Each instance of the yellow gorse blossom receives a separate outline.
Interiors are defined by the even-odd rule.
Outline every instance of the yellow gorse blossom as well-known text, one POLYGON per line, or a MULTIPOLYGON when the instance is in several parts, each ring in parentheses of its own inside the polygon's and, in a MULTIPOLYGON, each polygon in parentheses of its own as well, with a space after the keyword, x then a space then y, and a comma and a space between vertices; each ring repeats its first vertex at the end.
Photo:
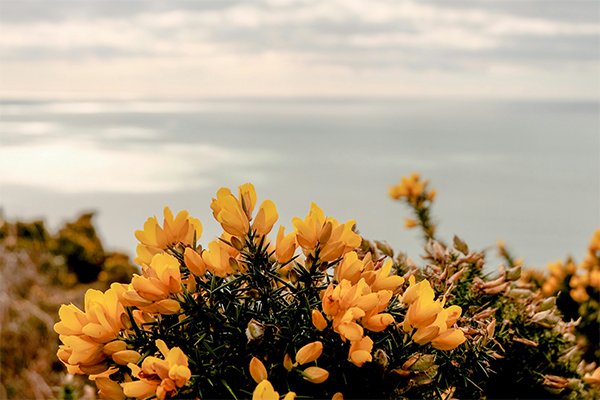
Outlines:
MULTIPOLYGON (((202 232, 201 223, 182 210, 175 218, 166 207, 163 227, 154 216, 135 235, 140 241, 137 261, 142 267, 141 275, 134 274, 130 284, 114 284, 106 293, 90 290, 86 295, 84 311, 71 304, 63 306, 59 313, 61 320, 55 327, 63 344, 57 353, 70 372, 94 374, 101 398, 163 399, 198 395, 200 382, 206 375, 206 362, 215 363, 217 372, 226 359, 237 368, 238 361, 223 353, 223 348, 241 360, 250 360, 245 374, 247 382, 239 382, 245 394, 256 383, 252 399, 280 399, 269 380, 269 374, 297 374, 310 383, 319 384, 328 380, 330 368, 361 367, 369 361, 384 369, 398 361, 386 341, 402 326, 407 340, 397 342, 408 347, 428 344, 439 350, 452 350, 465 341, 464 331, 455 328, 463 310, 457 305, 444 308, 445 300, 435 300, 435 291, 426 279, 417 283, 414 275, 410 276, 408 287, 401 296, 404 279, 396 273, 404 268, 401 258, 397 258, 399 266, 394 267, 393 250, 381 247, 377 250, 354 231, 355 219, 341 224, 313 203, 306 218, 292 220, 294 230, 286 236, 284 227, 280 225, 275 242, 268 238, 279 216, 272 200, 265 200, 258 206, 254 185, 240 185, 237 198, 226 188, 220 188, 211 204, 213 215, 223 228, 221 237, 208 243, 205 248, 195 243, 202 232), (295 316, 304 336, 292 332, 279 316, 296 307, 302 307, 295 316), (231 342, 232 328, 242 320, 248 342, 239 347, 231 342), (348 354, 339 358, 332 340, 347 342, 348 354), (275 342, 284 344, 280 351, 269 343, 275 335, 275 342), (403 325, 393 318, 405 312, 403 325), (225 331, 222 347, 220 341, 219 328, 225 331), (199 367, 200 371, 190 371, 190 365, 199 367), (302 248, 302 254, 294 257, 298 247, 302 248), (170 350, 160 337, 173 345, 170 350), (156 348, 150 343, 138 344, 153 339, 156 348), (282 364, 272 361, 283 356, 282 364)), ((425 191, 428 182, 420 182, 416 173, 392 190, 395 196, 432 200, 434 195, 425 191)), ((586 278, 573 276, 571 286, 578 291, 586 278)), ((238 392, 229 377, 221 381, 230 393, 238 392)), ((283 400, 292 400, 296 394, 290 391, 283 400)), ((327 385, 327 394, 336 391, 327 385)))
POLYGON ((296 233, 292 232, 285 236, 285 226, 280 226, 276 239, 276 246, 275 255, 276 259, 279 264, 285 264, 289 262, 293 257, 295 252, 298 245, 296 241, 296 233))
POLYGON ((126 396, 140 399, 145 399, 155 395, 160 400, 170 397, 180 388, 184 386, 191 377, 191 372, 188 366, 188 358, 179 347, 169 349, 163 340, 157 339, 156 345, 164 359, 152 356, 146 357, 142 363, 141 368, 133 363, 128 365, 132 372, 132 375, 139 379, 134 381, 122 383, 123 391, 126 396))
POLYGON ((250 362, 249 366, 249 370, 252 377, 257 383, 259 383, 268 378, 267 370, 262 362, 257 358, 253 357, 250 362))
POLYGON ((257 236, 265 236, 272 230, 273 226, 278 219, 278 214, 276 210, 275 204, 270 200, 266 200, 262 202, 252 225, 253 230, 257 236))
MULTIPOLYGON (((399 185, 389 187, 389 196, 394 199, 398 199, 404 197, 408 198, 410 202, 415 202, 417 197, 419 197, 423 192, 428 183, 427 181, 423 182, 420 182, 420 175, 417 173, 413 173, 408 177, 402 177, 399 185)), ((433 198, 435 194, 430 198, 433 199, 433 198)))
POLYGON ((330 262, 359 246, 361 242, 361 237, 351 230, 357 221, 351 220, 343 224, 339 224, 339 222, 331 217, 325 218, 323 211, 315 203, 311 203, 311 208, 309 213, 304 220, 297 217, 293 218, 292 222, 295 230, 297 243, 304 250, 305 254, 312 253, 320 244, 320 249, 319 258, 323 261, 330 262))
POLYGON ((142 276, 134 274, 132 282, 127 289, 119 292, 119 299, 124 305, 136 307, 143 311, 151 313, 173 314, 178 312, 180 308, 179 303, 170 297, 181 292, 181 279, 179 261, 173 256, 166 254, 157 254, 152 259, 149 265, 142 266, 142 276))
POLYGON ((301 365, 314 361, 320 357, 323 351, 323 345, 321 341, 316 341, 303 346, 296 354, 296 362, 301 365))
POLYGON ((156 217, 149 218, 144 225, 144 229, 136 231, 135 234, 140 243, 137 247, 137 252, 138 256, 134 261, 140 265, 149 264, 153 256, 166 251, 169 246, 175 246, 180 243, 186 246, 193 245, 194 236, 199 239, 202 233, 202 225, 199 220, 188 216, 188 212, 184 210, 178 213, 175 219, 169 208, 165 206, 164 213, 164 220, 163 227, 161 228, 156 217))
POLYGON ((211 206, 215 218, 222 226, 226 232, 234 236, 245 236, 248 232, 250 228, 249 221, 249 217, 247 213, 243 208, 241 203, 233 195, 229 189, 225 188, 221 188, 217 193, 217 198, 213 200, 211 206))
MULTIPOLYGON (((267 380, 262 380, 256 387, 253 393, 252 400, 279 400, 279 393, 275 391, 271 383, 267 380)), ((294 400, 296 395, 294 392, 289 392, 284 396, 283 400, 294 400)))
POLYGON ((434 301, 435 294, 428 281, 424 280, 416 284, 413 274, 409 279, 410 286, 406 291, 403 297, 403 302, 409 305, 403 325, 404 331, 412 335, 412 339, 415 343, 422 344, 431 343, 433 347, 442 350, 450 350, 455 348, 466 340, 462 331, 450 327, 457 322, 463 310, 459 306, 454 305, 444 309, 443 305, 444 301, 434 301))
POLYGON ((303 371, 303 378, 309 382, 317 384, 322 383, 327 380, 329 376, 329 372, 323 368, 317 367, 309 367, 303 371))
POLYGON ((104 362, 108 355, 103 351, 106 344, 117 339, 120 332, 125 329, 121 318, 125 311, 118 299, 117 292, 121 284, 114 283, 106 292, 90 289, 86 292, 85 301, 85 312, 73 305, 62 305, 59 311, 60 321, 54 325, 54 330, 58 333, 63 344, 59 349, 57 355, 67 367, 70 373, 100 373, 108 369, 108 365, 104 362))

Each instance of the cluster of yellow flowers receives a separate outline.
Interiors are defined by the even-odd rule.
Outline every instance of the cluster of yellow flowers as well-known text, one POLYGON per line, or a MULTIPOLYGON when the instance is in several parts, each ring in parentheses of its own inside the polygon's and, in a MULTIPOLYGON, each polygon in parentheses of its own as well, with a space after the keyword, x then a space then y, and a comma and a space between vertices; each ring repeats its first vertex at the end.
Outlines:
POLYGON ((405 228, 413 228, 418 226, 420 222, 427 233, 430 237, 435 229, 434 225, 429 224, 427 218, 423 219, 423 212, 426 215, 428 209, 424 202, 428 201, 430 205, 436 195, 436 190, 432 189, 428 191, 427 188, 429 181, 420 181, 420 175, 415 172, 408 177, 402 175, 400 184, 395 186, 390 186, 388 193, 391 198, 395 200, 404 199, 412 206, 414 207, 419 217, 420 221, 410 218, 405 218, 405 228))
MULTIPOLYGON (((132 357, 132 353, 127 350, 126 342, 119 340, 119 333, 126 328, 124 323, 127 319, 124 308, 118 299, 117 292, 118 284, 114 284, 104 293, 91 289, 87 291, 85 298, 85 313, 73 304, 60 306, 59 314, 61 321, 55 324, 54 328, 63 344, 58 351, 58 357, 67 367, 68 372, 72 374, 96 374, 106 371, 108 367, 107 359, 111 358, 117 364, 127 364, 132 357)), ((139 354, 135 353, 134 357, 136 362, 139 358, 139 354)))
POLYGON ((564 264, 560 261, 552 262, 548 264, 548 268, 550 275, 546 279, 542 287, 542 292, 547 296, 556 294, 561 288, 562 283, 566 278, 570 289, 569 293, 572 299, 578 302, 584 302, 590 298, 587 288, 590 288, 596 291, 600 291, 600 228, 595 232, 589 244, 586 256, 578 267, 570 258, 564 264))
MULTIPOLYGON (((396 200, 402 198, 406 198, 410 203, 415 204, 419 201, 419 199, 424 193, 429 181, 420 182, 420 174, 414 172, 409 177, 403 176, 399 185, 395 186, 390 186, 389 191, 389 196, 396 200)), ((427 193, 427 200, 432 201, 436 194, 435 188, 427 193)))
POLYGON ((434 301, 435 294, 428 280, 423 280, 416 285, 414 275, 409 278, 410 285, 403 297, 403 302, 409 306, 403 325, 404 332, 412 333, 412 340, 419 344, 425 344, 431 342, 433 347, 440 350, 451 350, 455 348, 466 340, 463 331, 459 329, 451 328, 458 320, 463 311, 459 306, 454 305, 444 309, 445 299, 434 301))
MULTIPOLYGON (((71 373, 90 373, 100 389, 99 397, 120 399, 128 396, 144 399, 155 396, 161 400, 176 395, 192 377, 186 354, 178 347, 170 348, 149 326, 160 323, 162 316, 175 316, 181 324, 189 319, 181 305, 190 298, 200 306, 212 304, 201 296, 207 292, 206 286, 217 277, 228 283, 247 273, 251 266, 245 249, 252 244, 264 244, 269 260, 277 266, 278 279, 271 278, 273 287, 280 288, 283 298, 296 283, 299 269, 310 271, 316 266, 322 273, 319 278, 320 303, 312 307, 312 322, 317 331, 324 335, 329 329, 338 334, 343 342, 350 341, 348 361, 359 367, 373 360, 373 341, 367 332, 382 332, 389 326, 410 336, 414 343, 431 345, 438 350, 452 350, 465 341, 463 331, 452 327, 461 315, 460 307, 454 306, 444 309, 444 300, 434 301, 435 294, 428 281, 415 282, 414 274, 410 276, 410 285, 402 296, 403 277, 392 274, 393 260, 373 260, 371 253, 363 254, 356 251, 363 239, 354 231, 355 220, 342 223, 328 216, 313 202, 305 219, 293 218, 293 232, 285 236, 285 227, 280 226, 274 245, 267 238, 278 218, 276 207, 271 200, 264 200, 253 216, 257 198, 253 185, 248 183, 239 187, 238 198, 228 188, 221 188, 211 205, 214 217, 222 226, 224 233, 204 249, 195 245, 202 232, 202 224, 182 210, 176 217, 165 207, 163 225, 154 217, 147 220, 143 229, 135 232, 139 242, 136 261, 141 267, 142 275, 134 275, 130 284, 113 284, 107 292, 88 290, 85 300, 85 313, 73 305, 63 305, 59 312, 61 320, 55 327, 63 344, 57 354, 71 373), (399 324, 391 313, 385 312, 393 298, 398 307, 409 306, 403 324, 399 324), (139 349, 140 335, 154 339, 139 349), (296 254, 299 247, 305 257, 296 254)), ((323 354, 323 342, 314 340, 296 351, 295 363, 289 354, 284 354, 282 366, 289 372, 296 371, 307 381, 317 384, 327 380, 330 372, 315 365, 302 369, 298 368, 315 361, 323 354)), ((279 398, 268 380, 267 368, 259 358, 253 357, 248 371, 256 383, 254 399, 279 398)), ((393 196, 420 197, 427 183, 420 183, 416 174, 393 190, 393 196)), ((260 323, 248 324, 249 339, 261 334, 260 323)), ((284 399, 291 400, 296 395, 291 391, 284 399)), ((436 194, 430 191, 428 200, 436 194)), ((334 398, 341 399, 339 392, 334 398)))

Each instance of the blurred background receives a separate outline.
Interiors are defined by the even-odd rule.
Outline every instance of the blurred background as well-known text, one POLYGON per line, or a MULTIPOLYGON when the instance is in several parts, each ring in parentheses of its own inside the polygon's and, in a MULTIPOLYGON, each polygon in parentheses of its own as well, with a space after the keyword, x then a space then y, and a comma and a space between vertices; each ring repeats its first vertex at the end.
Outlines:
POLYGON ((260 201, 269 197, 277 204, 281 223, 290 231, 293 216, 305 217, 313 201, 339 221, 354 219, 366 239, 385 240, 418 262, 423 251, 419 231, 403 228, 410 209, 388 198, 388 187, 416 170, 438 191, 432 214, 440 237, 448 242, 456 233, 473 249, 490 248, 487 269, 492 272, 500 262, 493 247, 502 238, 513 257, 522 257, 526 266, 541 267, 568 254, 581 261, 594 230, 600 226, 600 5, 597 0, 505 1, 266 0, 262 1, 0 1, 0 320, 2 328, 0 398, 95 399, 93 384, 80 375, 70 376, 55 356, 59 340, 53 329, 61 303, 81 304, 88 287, 105 290, 113 280, 128 282, 136 268, 131 262, 137 242, 133 234, 153 214, 161 220, 165 205, 175 212, 185 209, 204 223, 203 246, 222 232, 208 206, 219 188, 254 183, 260 201))
POLYGON ((160 218, 166 204, 175 212, 185 209, 204 223, 204 244, 221 231, 210 212, 209 203, 220 186, 234 188, 250 180, 256 186, 259 199, 272 198, 280 212, 280 223, 291 229, 291 217, 307 215, 312 200, 338 220, 356 219, 365 238, 386 240, 415 259, 421 254, 419 233, 402 228, 409 210, 387 198, 387 186, 418 170, 439 191, 434 213, 442 238, 458 234, 473 247, 484 248, 501 239, 529 265, 541 265, 570 253, 580 260, 594 229, 600 225, 600 127, 599 110, 600 10, 598 1, 418 1, 350 0, 310 1, 0 1, 0 175, 2 216, 10 220, 44 219, 54 230, 81 212, 96 211, 95 223, 105 247, 135 254, 135 233, 152 214, 160 218))

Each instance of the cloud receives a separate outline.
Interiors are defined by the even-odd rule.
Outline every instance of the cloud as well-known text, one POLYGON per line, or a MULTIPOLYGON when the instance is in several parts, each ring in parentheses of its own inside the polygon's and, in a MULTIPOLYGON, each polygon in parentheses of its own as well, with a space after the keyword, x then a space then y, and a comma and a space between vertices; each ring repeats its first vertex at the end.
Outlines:
MULTIPOLYGON (((3 21, 0 39, 0 54, 3 68, 2 87, 4 96, 60 96, 62 90, 66 97, 101 97, 111 92, 113 97, 130 98, 145 97, 260 96, 385 95, 438 95, 441 87, 453 87, 455 81, 472 80, 473 92, 487 77, 475 75, 483 71, 509 70, 521 71, 520 78, 525 82, 532 72, 549 78, 538 87, 525 90, 531 94, 566 93, 572 97, 592 98, 598 94, 591 83, 597 68, 600 25, 597 20, 573 20, 512 13, 509 6, 487 7, 485 1, 458 5, 453 3, 373 0, 313 1, 226 2, 215 6, 174 3, 168 7, 152 3, 125 6, 121 15, 92 3, 88 8, 104 10, 96 16, 91 12, 65 13, 63 18, 3 21), (441 84, 434 79, 427 83, 433 72, 443 77, 441 84), (579 77, 566 77, 574 72, 579 77)), ((510 81, 494 88, 501 93, 515 93, 510 81)), ((82 11, 86 5, 68 3, 82 11)), ((460 96, 472 90, 455 92, 460 96)))

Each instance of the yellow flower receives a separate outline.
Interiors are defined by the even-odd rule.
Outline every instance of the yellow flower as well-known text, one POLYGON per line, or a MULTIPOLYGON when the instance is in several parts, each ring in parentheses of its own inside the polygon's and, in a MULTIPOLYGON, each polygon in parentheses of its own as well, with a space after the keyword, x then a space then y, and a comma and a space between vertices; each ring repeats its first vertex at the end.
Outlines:
POLYGON ((99 390, 98 395, 100 399, 115 400, 125 400, 126 396, 123 391, 123 388, 116 382, 112 380, 108 377, 96 377, 94 380, 99 390))
POLYGON ((339 242, 343 243, 342 253, 333 258, 326 260, 322 257, 323 261, 331 261, 352 250, 360 246, 362 240, 360 236, 353 231, 353 228, 357 222, 354 220, 350 220, 343 224, 339 224, 338 221, 332 218, 326 219, 332 223, 332 232, 330 238, 326 241, 327 245, 332 245, 339 242))
POLYGON ((257 236, 264 236, 268 234, 271 230, 278 218, 278 214, 276 210, 275 204, 270 200, 264 200, 260 206, 253 224, 252 227, 255 232, 257 236))
MULTIPOLYGON (((250 218, 247 213, 243 208, 241 203, 234 197, 229 189, 225 188, 220 188, 217 193, 217 199, 213 199, 211 206, 215 218, 222 226, 226 232, 234 236, 244 236, 248 233, 250 228, 249 224, 250 218)), ((251 197, 257 198, 252 187, 251 190, 246 191, 242 194, 244 199, 248 199, 252 200, 251 197)), ((246 205, 246 210, 248 210, 248 205, 246 205)), ((242 191, 240 186, 240 192, 242 191)))
POLYGON ((185 249, 184 256, 184 260, 185 264, 189 270, 191 272, 195 275, 199 277, 203 277, 206 272, 206 266, 200 254, 193 249, 189 247, 185 249))
POLYGON ((411 328, 421 328, 431 324, 435 321, 438 315, 443 309, 443 305, 439 302, 424 296, 418 298, 415 302, 410 305, 405 317, 404 327, 405 331, 411 328))
POLYGON ((257 383, 261 383, 262 381, 267 380, 268 376, 267 371, 263 363, 257 358, 253 357, 250 362, 249 366, 249 370, 252 377, 257 383))
POLYGON ((188 212, 184 210, 178 213, 175 218, 168 207, 165 207, 163 228, 160 227, 156 217, 149 218, 144 225, 144 229, 135 231, 136 238, 141 242, 137 249, 138 256, 134 261, 140 265, 149 264, 154 255, 166 251, 169 246, 175 246, 180 243, 191 247, 195 235, 196 239, 200 238, 202 231, 202 226, 199 220, 188 216, 188 212))
POLYGON ((59 311, 60 321, 55 324, 54 328, 63 344, 58 350, 57 355, 66 366, 70 373, 99 373, 105 371, 108 367, 105 361, 107 355, 103 352, 104 344, 115 340, 124 328, 121 317, 124 313, 124 309, 119 300, 117 292, 121 284, 115 283, 105 293, 90 288, 85 294, 85 313, 73 305, 62 305, 59 311))
POLYGON ((435 197, 437 193, 438 192, 434 189, 433 189, 428 193, 427 198, 427 200, 432 201, 435 197))
POLYGON ((392 260, 388 260, 384 266, 380 270, 376 272, 375 279, 371 286, 371 290, 374 292, 377 292, 381 290, 389 290, 394 291, 396 288, 404 283, 404 278, 396 275, 390 275, 391 269, 393 263, 392 260))
MULTIPOLYGON (((253 393, 252 400, 279 400, 279 393, 275 391, 271 383, 267 380, 263 380, 258 384, 253 393)), ((294 400, 296 395, 294 392, 289 392, 284 396, 283 400, 294 400)))
POLYGON ((342 393, 338 392, 333 395, 332 400, 342 400, 344 399, 342 393))
POLYGON ((216 240, 209 243, 208 248, 210 250, 202 252, 202 258, 208 270, 212 273, 220 277, 225 277, 234 273, 231 268, 230 259, 233 258, 229 252, 228 245, 219 240, 216 240))
POLYGON ((600 367, 597 367, 592 374, 586 373, 583 378, 584 382, 585 382, 591 385, 599 385, 600 383, 600 367))
POLYGON ((317 245, 318 240, 322 231, 325 220, 323 211, 313 202, 309 213, 305 219, 303 220, 297 217, 293 218, 292 222, 295 230, 297 243, 304 249, 308 251, 314 249, 317 245))
POLYGON ((322 353, 323 349, 323 344, 319 341, 315 341, 304 346, 299 350, 296 355, 296 359, 297 363, 301 365, 314 361, 319 358, 322 353))
POLYGON ((382 313, 371 316, 367 319, 363 318, 362 323, 364 328, 374 332, 378 332, 382 331, 389 325, 395 321, 392 315, 387 313, 382 313))
POLYGON ((284 367, 288 372, 292 370, 293 366, 292 360, 290 355, 288 354, 287 353, 284 357, 284 359, 283 363, 284 367))
POLYGON ((137 363, 141 359, 141 355, 137 351, 131 350, 122 350, 116 352, 111 355, 112 359, 119 365, 127 365, 130 363, 137 363))
POLYGON ((448 317, 446 321, 446 324, 448 328, 455 324, 458 320, 462 314, 462 310, 460 306, 456 305, 452 305, 446 309, 447 313, 448 313, 448 317))
POLYGON ((439 350, 450 350, 454 349, 464 342, 466 339, 462 330, 450 328, 441 334, 431 342, 433 347, 439 350))
POLYGON ((281 225, 277 234, 275 256, 278 263, 283 265, 289 262, 293 258, 295 251, 297 247, 296 239, 296 235, 295 231, 285 236, 285 227, 281 225))
MULTIPOLYGON (((134 274, 131 285, 137 295, 143 300, 154 302, 165 300, 171 295, 181 292, 181 279, 179 261, 173 256, 166 254, 157 254, 153 258, 149 266, 144 266, 142 269, 143 276, 134 274)), ((148 305, 143 301, 140 303, 136 296, 132 293, 127 292, 123 294, 123 298, 126 304, 141 307, 148 305)), ((165 310, 169 314, 175 313, 180 309, 173 301, 163 302, 161 309, 165 310), (172 312, 167 311, 172 310, 172 312)), ((154 309, 148 311, 153 313, 154 309)))
POLYGON ((420 177, 418 173, 412 173, 410 177, 402 176, 400 185, 394 186, 389 186, 389 196, 396 200, 405 197, 413 204, 416 200, 423 192, 428 183, 427 181, 423 182, 419 181, 420 177))
POLYGON ((417 221, 413 219, 405 218, 405 222, 404 224, 406 228, 413 228, 417 226, 418 225, 417 221))
POLYGON ((275 391, 272 385, 267 379, 260 381, 253 393, 252 400, 279 400, 279 393, 275 391))
POLYGON ((303 371, 303 378, 308 381, 312 383, 318 384, 323 382, 328 379, 329 373, 327 370, 317 367, 309 367, 303 371))
POLYGON ((239 195, 239 201, 246 213, 249 221, 252 220, 252 216, 253 210, 257 201, 256 191, 254 187, 250 182, 245 184, 238 187, 239 195))
POLYGON ((318 244, 320 244, 320 249, 319 258, 323 261, 330 262, 359 246, 362 240, 352 229, 357 221, 351 220, 343 224, 330 217, 326 219, 323 212, 315 203, 311 203, 311 209, 305 220, 295 217, 292 221, 296 234, 296 239, 301 248, 302 247, 306 254, 315 250, 318 244))
POLYGON ((372 362, 372 357, 371 353, 373 345, 373 341, 367 335, 359 340, 352 342, 349 352, 349 358, 351 362, 360 367, 366 362, 372 362))
POLYGON ((424 298, 433 300, 435 294, 430 284, 427 280, 420 281, 417 285, 415 282, 415 276, 411 275, 409 278, 409 282, 410 286, 406 290, 402 297, 403 303, 409 305, 416 301, 419 298, 424 298))
POLYGON ((125 396, 130 397, 134 397, 138 399, 145 399, 155 395, 157 389, 161 382, 162 381, 156 379, 152 380, 143 379, 136 381, 121 383, 125 396))
POLYGON ((312 320, 313 324, 319 331, 323 331, 327 326, 327 322, 320 311, 313 309, 312 312, 312 320))
POLYGON ((421 327, 417 329, 412 338, 415 343, 421 344, 425 344, 439 337, 443 333, 448 329, 446 323, 448 316, 448 312, 445 310, 441 310, 437 315, 436 319, 429 325, 421 327))
POLYGON ((135 397, 139 399, 144 399, 156 395, 158 399, 162 400, 168 396, 170 397, 176 392, 177 388, 183 387, 191 377, 191 372, 188 366, 188 358, 177 346, 169 350, 164 341, 157 339, 156 344, 164 359, 152 356, 146 357, 142 363, 142 368, 132 363, 128 364, 133 376, 140 380, 122 383, 124 394, 129 397, 135 397))
POLYGON ((589 296, 587 292, 584 287, 580 286, 575 289, 571 290, 570 291, 570 295, 573 300, 580 303, 589 299, 589 296))
POLYGON ((346 253, 343 259, 335 268, 334 279, 340 282, 344 279, 348 280, 353 284, 357 283, 361 277, 361 274, 364 268, 364 265, 362 261, 358 259, 357 253, 353 251, 346 253))

